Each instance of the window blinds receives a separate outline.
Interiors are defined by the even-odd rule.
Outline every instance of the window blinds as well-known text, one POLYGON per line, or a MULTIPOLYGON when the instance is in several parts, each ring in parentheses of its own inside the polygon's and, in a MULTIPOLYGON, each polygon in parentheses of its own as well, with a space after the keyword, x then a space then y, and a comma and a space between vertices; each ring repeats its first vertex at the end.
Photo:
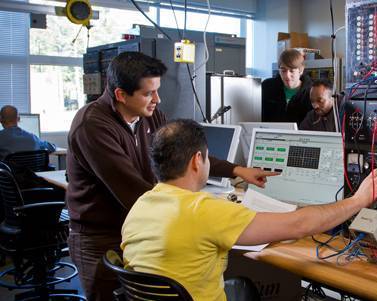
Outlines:
POLYGON ((9 104, 15 106, 21 112, 30 112, 29 72, 28 54, 29 56, 29 25, 30 23, 29 14, 23 13, 10 12, 0 11, 0 92, 0 107, 9 104))

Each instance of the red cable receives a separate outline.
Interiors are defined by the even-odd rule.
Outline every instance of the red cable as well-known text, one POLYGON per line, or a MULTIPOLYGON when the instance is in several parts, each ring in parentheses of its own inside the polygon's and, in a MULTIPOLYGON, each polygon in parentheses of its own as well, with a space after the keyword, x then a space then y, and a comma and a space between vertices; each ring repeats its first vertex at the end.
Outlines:
POLYGON ((377 127, 377 120, 374 121, 373 130, 372 138, 371 153, 372 157, 371 159, 372 177, 372 185, 373 183, 372 192, 373 190, 372 195, 374 201, 375 199, 375 194, 374 177, 374 158, 375 154, 374 153, 374 149, 375 135, 377 127))
POLYGON ((346 113, 344 113, 342 122, 342 126, 341 133, 342 137, 343 155, 344 173, 345 178, 348 186, 352 194, 353 192, 353 188, 348 177, 347 169, 347 165, 346 160, 347 160, 346 156, 345 147, 345 135, 344 130, 345 132, 345 127, 346 113))
POLYGON ((375 69, 373 65, 374 63, 373 61, 371 70, 367 72, 365 76, 363 77, 361 81, 360 80, 352 90, 349 96, 350 97, 354 94, 358 87, 361 83, 363 81, 372 74, 373 71, 374 73, 375 69))

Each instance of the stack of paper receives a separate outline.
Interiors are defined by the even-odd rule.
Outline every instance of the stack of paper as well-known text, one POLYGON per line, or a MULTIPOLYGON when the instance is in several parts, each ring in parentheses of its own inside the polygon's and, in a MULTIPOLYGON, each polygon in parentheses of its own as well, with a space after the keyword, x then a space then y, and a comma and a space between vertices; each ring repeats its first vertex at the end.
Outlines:
MULTIPOLYGON (((286 212, 295 211, 297 208, 297 206, 279 201, 249 188, 246 192, 242 204, 246 207, 257 212, 286 212)), ((248 246, 241 246, 237 245, 233 246, 233 249, 238 249, 252 251, 260 251, 269 244, 262 244, 264 245, 248 246)))

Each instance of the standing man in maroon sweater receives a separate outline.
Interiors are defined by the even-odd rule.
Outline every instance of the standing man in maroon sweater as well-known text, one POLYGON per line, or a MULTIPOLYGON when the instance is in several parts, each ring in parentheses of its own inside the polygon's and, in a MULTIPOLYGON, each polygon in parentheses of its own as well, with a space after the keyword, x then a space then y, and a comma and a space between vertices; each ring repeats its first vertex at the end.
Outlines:
MULTIPOLYGON (((113 290, 119 286, 115 276, 102 265, 102 257, 106 250, 111 249, 120 251, 121 233, 121 226, 128 212, 138 197, 155 186, 156 179, 151 169, 149 151, 153 133, 166 122, 164 114, 156 107, 160 100, 158 94, 160 79, 167 70, 161 61, 137 52, 124 52, 112 60, 107 71, 107 88, 100 98, 79 110, 72 123, 68 138, 67 170, 69 182, 67 194, 67 201, 70 217, 69 249, 73 261, 78 267, 80 279, 88 301, 111 300, 113 290)), ((239 176, 248 182, 263 187, 267 176, 275 174, 256 169, 244 168, 211 157, 211 176, 239 176)))

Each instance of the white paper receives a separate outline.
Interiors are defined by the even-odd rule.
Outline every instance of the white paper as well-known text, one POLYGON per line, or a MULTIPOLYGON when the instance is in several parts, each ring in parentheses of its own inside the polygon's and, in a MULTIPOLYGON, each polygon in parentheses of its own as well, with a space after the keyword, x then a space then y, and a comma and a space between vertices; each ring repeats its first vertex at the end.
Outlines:
MULTIPOLYGON (((242 204, 246 207, 254 211, 259 212, 286 212, 295 211, 297 208, 297 206, 279 201, 249 188, 246 192, 243 199, 242 204)), ((233 249, 238 249, 258 252, 264 249, 268 244, 261 244, 263 245, 249 246, 243 246, 237 245, 233 246, 233 249)))
POLYGON ((262 245, 248 246, 235 245, 231 248, 233 249, 237 249, 244 250, 248 251, 259 252, 265 248, 268 244, 260 244, 262 245))
POLYGON ((243 205, 248 208, 257 212, 288 212, 297 210, 297 205, 294 205, 282 202, 265 195, 249 188, 246 192, 242 202, 243 205))

